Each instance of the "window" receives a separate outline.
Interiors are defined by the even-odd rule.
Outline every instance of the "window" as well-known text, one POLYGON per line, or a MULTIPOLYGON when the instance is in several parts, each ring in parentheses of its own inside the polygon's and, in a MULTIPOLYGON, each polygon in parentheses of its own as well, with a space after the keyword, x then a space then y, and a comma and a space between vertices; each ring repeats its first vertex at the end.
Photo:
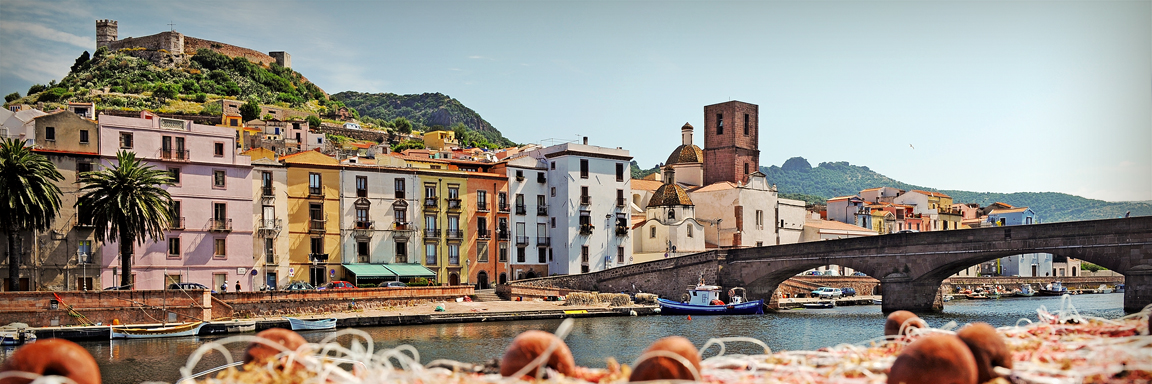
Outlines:
POLYGON ((537 201, 537 205, 538 215, 542 216, 546 216, 548 214, 547 210, 546 197, 545 195, 538 195, 537 201))
POLYGON ((433 215, 426 215, 425 218, 425 226, 426 230, 436 230, 437 228, 437 217, 433 215))
POLYGON ((367 229, 367 224, 369 220, 369 210, 366 208, 356 208, 356 219, 357 221, 356 228, 361 229, 367 229))
POLYGON ((406 189, 405 180, 400 178, 396 178, 394 183, 395 187, 396 198, 404 198, 406 189))
POLYGON ((426 184, 425 187, 425 192, 426 190, 425 197, 427 199, 436 199, 437 197, 436 185, 434 184, 426 184))
POLYGON ((624 190, 620 189, 617 190, 616 199, 616 206, 619 207, 624 207, 625 205, 624 190))
POLYGON ((498 257, 498 261, 501 262, 507 262, 508 258, 508 254, 507 243, 503 242, 499 242, 498 252, 499 251, 498 257))
POLYGON ((618 246, 617 249, 617 263, 620 264, 624 263, 624 257, 625 253, 624 248, 623 246, 618 246))
POLYGON ((274 238, 265 238, 264 245, 264 251, 266 263, 275 263, 274 242, 274 238))
POLYGON ((90 143, 89 132, 88 130, 80 130, 79 133, 79 143, 82 144, 88 144, 90 143))
POLYGON ((481 211, 487 211, 487 192, 484 190, 478 190, 477 193, 477 202, 476 200, 477 209, 481 211))
POLYGON ((616 166, 616 181, 619 182, 623 182, 624 180, 624 164, 622 163, 617 163, 616 166))
POLYGON ((368 181, 366 176, 356 176, 355 182, 356 192, 356 197, 367 197, 368 191, 368 181))
POLYGON ((556 165, 555 161, 551 161, 553 162, 550 162, 550 168, 551 170, 555 170, 556 169, 556 165))
POLYGON ((749 163, 744 163, 743 166, 743 170, 745 175, 749 174, 749 163))
POLYGON ((77 182, 79 182, 81 177, 83 173, 87 172, 91 172, 93 168, 92 163, 84 162, 79 162, 76 164, 77 178, 77 182))
POLYGON ((515 177, 517 181, 522 181, 524 178, 523 171, 521 170, 516 170, 515 177))
POLYGON ((526 261, 526 248, 522 246, 518 247, 517 248, 517 262, 520 263, 525 263, 526 261))
POLYGON ((360 263, 369 263, 369 243, 365 241, 360 241, 356 243, 357 255, 357 261, 360 263))
POLYGON ((748 114, 744 114, 744 118, 743 133, 746 136, 748 136, 750 131, 749 129, 750 117, 748 114))
POLYGON ((721 135, 724 133, 723 116, 722 114, 716 114, 717 134, 717 135, 721 135))
POLYGON ((215 258, 226 258, 226 239, 222 238, 218 238, 214 240, 214 252, 213 254, 215 258))
POLYGON ((214 156, 217 157, 223 157, 224 155, 224 143, 220 142, 215 142, 214 145, 214 156))
POLYGON ((426 256, 425 263, 427 265, 437 265, 437 243, 425 243, 425 252, 426 256))
POLYGON ((555 187, 551 187, 550 190, 550 195, 551 197, 555 197, 556 195, 556 189, 555 187))
POLYGON ((676 217, 674 208, 669 208, 668 211, 668 215, 667 215, 669 220, 674 220, 676 217))
POLYGON ((477 242, 477 258, 478 262, 489 262, 488 249, 488 242, 477 242))
POLYGON ((321 195, 322 191, 322 181, 320 173, 309 173, 309 195, 321 195))
POLYGON ((310 253, 313 255, 320 255, 324 253, 324 246, 323 237, 314 237, 310 239, 310 253))
POLYGON ((755 213, 755 223, 757 227, 757 229, 763 229, 763 225, 764 215, 762 210, 756 210, 755 213))
POLYGON ((238 119, 234 118, 230 118, 229 121, 229 125, 234 127, 238 126, 238 119))
POLYGON ((526 214, 526 208, 523 194, 516 194, 515 196, 516 214, 521 215, 526 214))
POLYGON ((556 226, 556 219, 555 217, 551 217, 550 220, 550 224, 551 228, 555 228, 556 226))
POLYGON ((120 135, 120 147, 123 149, 129 149, 133 148, 133 133, 123 132, 120 135))
POLYGON ((587 159, 581 159, 580 162, 580 177, 584 179, 590 178, 589 177, 589 163, 587 159))
POLYGON ((547 250, 548 248, 541 247, 539 248, 538 249, 538 263, 542 264, 547 263, 547 250))
POLYGON ((226 174, 224 170, 213 170, 213 188, 225 188, 226 174))
POLYGON ((448 244, 448 250, 449 264, 456 266, 460 265, 459 248, 459 244, 448 244))
POLYGON ((178 185, 181 183, 181 169, 178 167, 169 167, 168 170, 169 175, 172 179, 173 184, 178 185))
POLYGON ((406 242, 397 241, 395 243, 396 257, 395 263, 408 263, 408 254, 406 244, 406 242))
POLYGON ((395 219, 397 223, 406 223, 408 222, 406 214, 406 209, 400 208, 396 208, 395 210, 394 208, 394 213, 395 219))
POLYGON ((653 226, 651 227, 650 228, 650 238, 655 238, 656 236, 656 228, 657 227, 653 226))
POLYGON ((589 263, 589 246, 584 244, 581 248, 581 262, 585 264, 589 263))
POLYGON ((177 222, 173 222, 171 226, 174 228, 181 228, 182 225, 178 226, 179 222, 177 221, 181 219, 181 200, 173 200, 170 206, 170 210, 171 220, 175 221, 177 222))
POLYGON ((316 221, 323 220, 323 207, 322 203, 311 203, 309 206, 309 216, 310 220, 316 221))
POLYGON ((83 264, 87 264, 92 263, 92 240, 79 240, 77 254, 79 257, 78 261, 83 264))
POLYGON ((169 237, 168 240, 168 255, 172 257, 179 257, 181 252, 180 241, 180 237, 169 237))
POLYGON ((55 141, 55 128, 53 127, 46 127, 45 130, 45 140, 48 141, 55 141))
POLYGON ((691 238, 694 237, 693 227, 690 225, 686 227, 687 231, 686 232, 687 237, 691 238))
POLYGON ((506 192, 499 192, 498 195, 498 201, 499 209, 502 211, 507 211, 508 209, 507 200, 507 196, 506 192))

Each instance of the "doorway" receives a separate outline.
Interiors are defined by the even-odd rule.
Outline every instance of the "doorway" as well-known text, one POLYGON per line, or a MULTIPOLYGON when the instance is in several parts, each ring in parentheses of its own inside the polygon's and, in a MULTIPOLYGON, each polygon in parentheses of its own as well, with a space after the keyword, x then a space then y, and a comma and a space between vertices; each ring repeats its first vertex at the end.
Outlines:
POLYGON ((449 276, 449 285, 451 286, 455 286, 459 285, 460 281, 459 276, 457 273, 451 273, 449 276))
POLYGON ((502 285, 507 284, 507 273, 500 273, 499 277, 498 284, 502 285))
POLYGON ((477 289, 489 289, 488 284, 488 274, 484 271, 480 271, 477 275, 477 289))

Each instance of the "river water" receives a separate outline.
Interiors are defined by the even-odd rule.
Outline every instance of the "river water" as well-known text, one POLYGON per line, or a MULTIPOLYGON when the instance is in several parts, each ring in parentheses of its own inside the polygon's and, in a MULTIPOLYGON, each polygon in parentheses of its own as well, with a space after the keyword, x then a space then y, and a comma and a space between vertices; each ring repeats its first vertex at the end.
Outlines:
MULTIPOLYGON (((651 342, 669 335, 683 335, 699 347, 714 337, 745 336, 762 340, 773 350, 811 350, 843 343, 856 343, 882 336, 885 317, 878 305, 790 310, 756 316, 697 316, 690 320, 685 316, 614 317, 575 319, 575 326, 566 340, 579 365, 602 368, 609 356, 629 365, 651 342)), ((521 332, 533 329, 554 331, 562 320, 542 320, 362 328, 371 335, 377 349, 409 344, 419 350, 421 362, 443 359, 477 363, 500 357, 509 342, 521 332)), ((104 383, 139 383, 147 381, 175 382, 179 377, 179 370, 203 341, 219 339, 219 337, 187 337, 175 339, 122 340, 81 342, 100 364, 104 383)), ((976 301, 959 300, 946 303, 944 312, 921 316, 933 327, 941 327, 953 321, 960 325, 972 322, 987 322, 996 327, 1014 325, 1021 317, 1036 321, 1038 308, 1042 306, 1053 312, 1061 308, 1061 297, 1034 297, 976 301)), ((1071 296, 1071 304, 1083 315, 1116 318, 1123 316, 1123 293, 1071 296)), ((193 371, 199 371, 224 364, 221 355, 210 355, 203 359, 193 371)), ((750 344, 729 346, 729 353, 759 353, 750 344)), ((302 332, 308 341, 317 342, 327 335, 327 331, 302 332)), ((230 349, 235 358, 240 358, 243 345, 231 345, 230 349)), ((0 361, 11 354, 13 348, 5 347, 0 353, 0 361)), ((703 351, 705 357, 716 355, 717 349, 703 351)))

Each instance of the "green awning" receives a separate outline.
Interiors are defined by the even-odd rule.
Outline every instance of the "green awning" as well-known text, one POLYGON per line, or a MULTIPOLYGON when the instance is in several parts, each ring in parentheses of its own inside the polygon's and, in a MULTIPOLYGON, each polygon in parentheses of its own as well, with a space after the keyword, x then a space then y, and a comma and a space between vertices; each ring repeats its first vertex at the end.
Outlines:
POLYGON ((356 276, 356 278, 386 278, 393 279, 398 275, 383 265, 375 264, 343 264, 343 267, 356 276))
POLYGON ((384 264, 384 267, 390 270, 396 275, 402 278, 411 277, 428 277, 433 278, 437 275, 435 272, 419 264, 414 264, 394 263, 392 264, 384 264))

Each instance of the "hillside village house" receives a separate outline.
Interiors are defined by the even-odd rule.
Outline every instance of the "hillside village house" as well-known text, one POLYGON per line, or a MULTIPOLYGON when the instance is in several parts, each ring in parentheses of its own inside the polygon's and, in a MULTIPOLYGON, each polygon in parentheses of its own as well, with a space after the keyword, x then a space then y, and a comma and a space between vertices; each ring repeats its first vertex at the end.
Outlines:
POLYGON ((253 245, 254 267, 259 273, 255 276, 250 275, 254 289, 283 287, 289 284, 291 275, 288 270, 292 267, 288 258, 289 240, 286 220, 288 216, 287 191, 287 171, 283 163, 279 162, 275 153, 265 148, 255 148, 241 154, 250 157, 253 170, 251 181, 253 185, 253 208, 254 232, 253 245))

